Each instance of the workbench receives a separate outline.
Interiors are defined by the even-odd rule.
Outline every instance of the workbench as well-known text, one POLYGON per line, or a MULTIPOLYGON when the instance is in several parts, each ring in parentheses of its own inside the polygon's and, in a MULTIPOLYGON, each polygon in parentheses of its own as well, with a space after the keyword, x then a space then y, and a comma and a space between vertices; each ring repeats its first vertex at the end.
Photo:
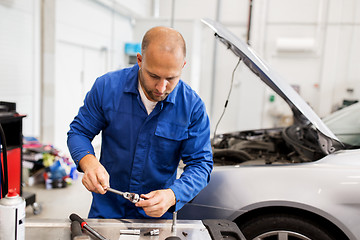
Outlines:
MULTIPOLYGON (((211 234, 201 220, 176 220, 175 230, 172 231, 173 220, 169 220, 135 219, 128 220, 126 219, 86 219, 86 223, 109 240, 131 240, 152 239, 163 240, 170 236, 176 236, 183 240, 209 240, 216 239, 211 237, 211 234), (140 235, 119 234, 121 229, 140 229, 140 235), (155 236, 145 236, 143 235, 155 229, 159 229, 159 235, 155 236)), ((50 219, 26 219, 25 224, 25 236, 26 240, 71 240, 71 221, 67 219, 58 220, 50 219)), ((246 238, 236 236, 231 230, 221 232, 228 232, 229 234, 226 239, 237 239, 242 240, 246 238)), ((221 227, 227 227, 228 223, 224 222, 219 223, 213 222, 221 227)), ((91 236, 91 234, 83 230, 83 234, 91 236)), ((91 239, 95 239, 93 236, 91 239)))

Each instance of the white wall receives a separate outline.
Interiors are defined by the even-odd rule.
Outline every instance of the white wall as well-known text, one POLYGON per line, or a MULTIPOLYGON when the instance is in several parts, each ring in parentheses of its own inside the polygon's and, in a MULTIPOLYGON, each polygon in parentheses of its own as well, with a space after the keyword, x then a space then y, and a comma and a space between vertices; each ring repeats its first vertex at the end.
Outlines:
POLYGON ((59 149, 67 152, 66 141, 66 133, 73 118, 82 104, 83 98, 97 77, 108 71, 126 66, 126 59, 124 53, 124 44, 128 41, 132 41, 134 18, 138 16, 149 16, 152 10, 152 1, 140 0, 132 1, 112 0, 0 0, 0 101, 16 101, 18 113, 28 114, 24 121, 24 135, 39 137, 44 144, 52 144, 59 149), (40 21, 43 17, 44 21, 40 21))
MULTIPOLYGON (((138 13, 145 14, 148 10, 151 4, 143 1, 132 1, 132 5, 128 3, 125 7, 129 12, 117 11, 117 9, 122 9, 123 1, 108 1, 108 6, 106 1, 75 0, 58 0, 56 7, 56 40, 55 77, 56 89, 54 99, 54 109, 56 109, 54 121, 54 130, 53 143, 60 149, 67 151, 66 142, 66 134, 69 129, 69 124, 77 113, 79 108, 83 103, 84 96, 90 89, 96 78, 104 74, 109 71, 121 68, 127 66, 124 50, 125 42, 131 42, 133 38, 133 17, 138 13)), ((98 136, 93 143, 96 148, 100 143, 100 139, 98 136)))
MULTIPOLYGON (((360 71, 358 67, 360 59, 360 47, 356 44, 360 39, 359 23, 360 15, 360 2, 356 0, 343 1, 339 0, 254 0, 253 5, 253 12, 250 42, 253 48, 291 84, 299 87, 301 96, 308 102, 321 117, 328 114, 345 99, 360 99, 360 94, 360 71), (345 89, 353 87, 354 91, 351 95, 345 89)), ((274 102, 270 102, 269 98, 273 93, 266 88, 245 70, 241 65, 235 76, 234 85, 227 110, 223 119, 219 126, 218 132, 264 127, 270 127, 288 122, 279 122, 279 117, 269 113, 276 111, 287 117, 289 110, 280 97, 276 97, 274 102)), ((232 71, 236 63, 236 59, 222 44, 218 44, 215 53, 212 32, 204 28, 201 32, 202 43, 201 50, 201 81, 199 93, 205 101, 210 115, 213 129, 222 112, 224 103, 229 90, 232 71), (210 82, 215 75, 215 84, 210 82), (217 58, 213 63, 214 53, 217 58)), ((218 20, 239 37, 245 40, 246 36, 249 6, 249 0, 229 0, 225 1, 209 0, 192 1, 188 0, 175 1, 176 8, 174 13, 175 23, 187 20, 195 21, 205 17, 218 20)), ((171 19, 172 1, 160 0, 160 18, 171 19)))
POLYGON ((40 119, 39 104, 39 86, 40 64, 39 60, 40 46, 39 35, 40 31, 39 4, 39 0, 26 0, 20 1, 10 0, 4 1, 0 1, 0 101, 8 101, 17 103, 17 111, 22 114, 28 114, 24 121, 24 134, 28 134, 39 133, 39 123, 40 119))
MULTIPOLYGON (((131 1, 121 0, 0 0, 0 100, 13 101, 17 102, 18 111, 28 115, 24 121, 24 134, 38 137, 42 132, 42 140, 66 151, 66 134, 69 124, 82 102, 84 95, 97 76, 107 71, 123 67, 127 65, 123 50, 125 41, 140 41, 144 32, 150 27, 156 25, 170 25, 173 0, 136 0, 131 1), (47 16, 48 31, 41 47, 41 2, 53 2, 55 6, 53 16, 47 16), (158 18, 150 18, 156 11, 158 18), (43 49, 44 45, 53 49, 43 49), (48 67, 42 69, 42 63, 48 67)), ((360 44, 360 2, 356 0, 254 0, 251 44, 256 51, 290 83, 300 86, 300 93, 321 116, 325 116, 344 99, 360 99, 360 44), (354 89, 353 93, 346 92, 348 88, 354 89)), ((233 54, 220 43, 216 42, 212 31, 200 22, 201 18, 217 19, 242 39, 246 38, 249 0, 175 0, 174 26, 182 32, 188 45, 188 63, 184 71, 183 77, 203 98, 209 112, 213 129, 222 112, 229 89, 232 71, 237 61, 233 54)), ((286 110, 279 98, 275 98, 275 102, 270 103, 269 96, 273 93, 267 89, 241 65, 235 74, 234 85, 227 111, 219 127, 218 132, 273 126, 273 118, 269 113, 270 109, 277 109, 286 115, 286 110)))
POLYGON ((356 0, 348 1, 333 0, 328 3, 327 22, 325 26, 324 39, 323 66, 320 84, 321 92, 320 98, 325 99, 318 104, 318 109, 321 115, 325 115, 332 107, 327 105, 325 100, 327 99, 334 104, 340 102, 343 96, 349 99, 360 99, 360 47, 358 43, 360 42, 360 2, 356 0), (354 88, 353 94, 347 93, 346 88, 354 88))
POLYGON ((359 70, 355 66, 360 62, 360 54, 359 47, 354 43, 360 40, 359 30, 360 2, 355 0, 342 1, 336 0, 312 0, 302 1, 292 0, 288 1, 273 0, 269 1, 259 1, 257 7, 266 9, 262 28, 265 32, 262 39, 257 40, 262 43, 257 45, 270 64, 274 66, 292 84, 300 85, 300 93, 321 117, 330 113, 335 106, 339 105, 344 98, 349 99, 354 98, 359 99, 360 92, 355 75, 359 76, 359 70), (284 44, 283 40, 293 44, 298 40, 297 47, 287 48, 284 44), (349 86, 356 90, 351 97, 346 91, 349 86), (307 40, 312 40, 313 44, 310 49, 305 49, 307 40))
MULTIPOLYGON (((215 130, 215 126, 221 115, 229 90, 232 76, 232 72, 238 60, 233 53, 226 49, 224 45, 215 40, 213 31, 199 21, 202 18, 209 18, 214 20, 218 20, 236 34, 239 38, 246 39, 248 12, 248 5, 249 1, 233 1, 202 0, 196 1, 183 0, 179 1, 175 1, 174 22, 175 29, 177 24, 186 21, 192 21, 200 24, 200 28, 197 34, 200 39, 200 43, 197 47, 200 53, 200 79, 199 87, 195 88, 205 103, 210 117, 212 130, 215 130)), ((261 125, 261 118, 263 95, 264 89, 259 81, 253 81, 254 77, 247 70, 244 66, 240 65, 235 75, 234 84, 228 106, 225 114, 218 128, 218 132, 223 132, 238 129, 254 128, 261 125), (256 94, 248 89, 258 89, 256 94)), ((172 1, 160 0, 160 18, 171 19, 172 1)), ((184 35, 188 45, 193 43, 191 37, 187 39, 184 35)), ((184 80, 191 83, 192 79, 184 80)))

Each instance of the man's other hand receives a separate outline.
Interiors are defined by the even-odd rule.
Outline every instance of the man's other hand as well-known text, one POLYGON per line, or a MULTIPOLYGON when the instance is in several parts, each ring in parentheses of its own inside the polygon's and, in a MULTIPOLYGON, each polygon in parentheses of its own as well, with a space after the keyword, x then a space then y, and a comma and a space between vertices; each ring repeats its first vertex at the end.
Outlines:
POLYGON ((82 158, 79 163, 81 169, 83 170, 84 174, 82 180, 83 185, 90 191, 97 193, 103 194, 107 193, 105 189, 109 186, 109 175, 106 170, 103 166, 96 158, 94 155, 89 154, 82 158))
POLYGON ((174 192, 170 189, 165 189, 163 190, 159 190, 153 191, 147 194, 142 194, 141 197, 145 199, 136 203, 135 206, 140 207, 142 207, 147 215, 151 217, 161 217, 171 206, 175 205, 176 201, 174 192))

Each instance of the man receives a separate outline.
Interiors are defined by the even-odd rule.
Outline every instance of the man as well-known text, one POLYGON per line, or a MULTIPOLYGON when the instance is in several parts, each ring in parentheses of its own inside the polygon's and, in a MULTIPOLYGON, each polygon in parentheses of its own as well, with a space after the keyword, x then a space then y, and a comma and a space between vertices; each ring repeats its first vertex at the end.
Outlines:
POLYGON ((179 78, 185 64, 186 48, 184 40, 180 33, 170 28, 156 27, 149 30, 144 36, 142 43, 142 55, 137 53, 137 64, 132 67, 108 73, 96 80, 92 88, 88 93, 78 114, 70 125, 68 136, 68 147, 75 162, 84 173, 82 182, 87 189, 94 193, 89 218, 145 218, 154 217, 171 218, 171 212, 179 209, 207 185, 213 165, 210 141, 210 125, 204 104, 197 94, 179 78), (109 187, 125 192, 139 193, 144 200, 134 204, 120 196, 105 190, 109 187), (91 141, 102 130, 102 141, 100 162, 95 156, 91 141), (180 158, 186 164, 180 179, 176 179, 176 171, 180 158))

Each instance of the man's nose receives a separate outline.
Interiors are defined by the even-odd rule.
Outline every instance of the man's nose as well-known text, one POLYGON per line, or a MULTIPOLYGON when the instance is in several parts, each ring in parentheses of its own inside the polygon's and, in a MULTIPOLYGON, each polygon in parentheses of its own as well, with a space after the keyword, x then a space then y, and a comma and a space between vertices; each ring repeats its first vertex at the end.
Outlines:
POLYGON ((157 91, 161 93, 164 93, 166 89, 167 83, 168 81, 166 79, 162 79, 157 83, 156 87, 157 91))

